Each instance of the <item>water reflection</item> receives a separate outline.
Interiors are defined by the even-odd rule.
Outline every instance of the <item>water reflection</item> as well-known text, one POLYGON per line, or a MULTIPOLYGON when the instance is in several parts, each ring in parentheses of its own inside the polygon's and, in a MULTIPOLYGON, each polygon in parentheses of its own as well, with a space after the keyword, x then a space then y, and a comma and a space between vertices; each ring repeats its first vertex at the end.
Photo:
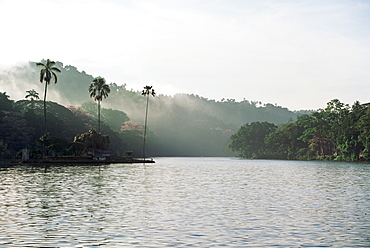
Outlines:
POLYGON ((230 246, 234 247, 277 246, 295 247, 300 246, 333 246, 341 247, 366 246, 370 245, 369 222, 370 191, 369 166, 364 164, 285 161, 242 160, 218 158, 158 158, 156 164, 142 165, 70 166, 51 166, 45 174, 44 167, 29 167, 21 166, 1 169, 0 198, 0 246, 45 246, 60 247, 83 246, 89 247, 106 245, 110 247, 182 247, 186 246, 205 247, 230 246))

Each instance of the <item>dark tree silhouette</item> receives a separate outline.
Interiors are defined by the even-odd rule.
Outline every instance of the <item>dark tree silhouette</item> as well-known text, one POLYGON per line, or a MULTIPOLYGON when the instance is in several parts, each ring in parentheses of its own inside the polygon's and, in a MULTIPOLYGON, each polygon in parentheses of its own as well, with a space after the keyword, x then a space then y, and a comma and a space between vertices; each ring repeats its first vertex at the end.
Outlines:
POLYGON ((55 63, 55 62, 48 59, 47 60, 45 64, 40 62, 35 64, 43 69, 40 70, 40 81, 41 83, 45 82, 44 100, 44 122, 45 134, 47 131, 46 110, 46 103, 47 87, 50 83, 53 80, 56 85, 57 81, 57 77, 55 72, 62 72, 56 67, 54 67, 55 63))
POLYGON ((26 94, 25 98, 30 98, 31 100, 32 101, 36 99, 39 99, 39 93, 35 90, 34 89, 26 91, 27 95, 26 94))
POLYGON ((109 85, 107 85, 105 79, 101 77, 95 77, 88 89, 90 96, 94 98, 94 100, 98 102, 98 132, 100 133, 100 109, 101 101, 104 99, 102 98, 107 98, 110 91, 109 85))
POLYGON ((142 95, 147 97, 146 107, 145 122, 144 128, 143 143, 143 154, 144 162, 146 157, 145 151, 146 145, 147 121, 148 112, 149 100, 149 96, 152 95, 154 97, 156 93, 155 92, 152 86, 145 86, 143 92, 142 90, 142 95))

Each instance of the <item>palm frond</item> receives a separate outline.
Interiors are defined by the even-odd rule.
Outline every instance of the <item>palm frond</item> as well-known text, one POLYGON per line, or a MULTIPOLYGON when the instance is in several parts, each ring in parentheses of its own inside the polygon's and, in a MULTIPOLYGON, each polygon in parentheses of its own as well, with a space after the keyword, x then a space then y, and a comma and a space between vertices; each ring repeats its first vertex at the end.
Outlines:
POLYGON ((55 67, 51 68, 51 70, 56 72, 61 73, 61 70, 59 68, 55 67))
POLYGON ((53 79, 55 84, 57 83, 57 75, 53 72, 51 72, 51 75, 53 79))
POLYGON ((153 88, 153 86, 146 86, 145 86, 143 91, 142 89, 142 95, 144 96, 148 95, 152 95, 154 97, 156 94, 153 88))
POLYGON ((105 83, 102 87, 102 90, 108 93, 110 93, 110 87, 106 84, 105 83))
POLYGON ((55 64, 55 62, 50 60, 51 59, 47 59, 46 65, 50 68, 52 68, 55 64))
POLYGON ((44 80, 47 84, 50 84, 50 82, 53 78, 55 85, 57 82, 57 77, 55 73, 55 72, 59 72, 60 74, 61 70, 59 68, 55 67, 53 67, 55 64, 55 62, 48 59, 45 64, 40 62, 35 64, 37 65, 35 66, 43 67, 40 71, 40 80, 41 84, 44 80))
POLYGON ((40 82, 42 83, 44 78, 45 70, 46 69, 41 69, 40 72, 40 82))
POLYGON ((107 98, 110 91, 109 85, 107 85, 105 79, 101 77, 98 77, 94 78, 88 89, 89 93, 90 93, 90 97, 94 97, 94 100, 97 101, 101 101, 104 99, 102 98, 107 98))
POLYGON ((90 90, 90 97, 95 97, 96 95, 96 90, 92 90, 91 92, 90 90))

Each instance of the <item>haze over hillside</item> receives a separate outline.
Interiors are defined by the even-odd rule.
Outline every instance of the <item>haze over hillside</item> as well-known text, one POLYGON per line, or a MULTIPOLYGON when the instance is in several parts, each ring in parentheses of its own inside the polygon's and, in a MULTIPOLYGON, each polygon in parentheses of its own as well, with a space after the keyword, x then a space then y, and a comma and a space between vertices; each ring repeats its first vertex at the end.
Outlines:
MULTIPOLYGON (((239 102, 232 99, 224 99, 218 101, 191 94, 177 94, 173 96, 161 95, 161 89, 153 85, 158 95, 154 98, 150 97, 149 114, 149 130, 152 135, 152 147, 149 142, 148 150, 156 155, 173 156, 218 156, 231 154, 228 148, 229 136, 236 131, 241 125, 255 121, 266 121, 274 123, 285 123, 296 118, 298 114, 303 112, 294 112, 276 105, 246 100, 239 102)), ((57 102, 65 106, 70 105, 80 106, 87 102, 92 102, 87 89, 94 77, 86 72, 80 71, 74 66, 68 65, 64 66, 61 62, 57 62, 56 66, 61 69, 57 84, 51 84, 48 90, 48 100, 57 102)), ((39 82, 39 69, 35 67, 35 63, 31 62, 13 68, 0 74, 0 92, 7 92, 11 99, 19 100, 24 98, 26 90, 35 89, 43 98, 43 89, 44 85, 39 82)), ((125 84, 121 85, 114 83, 110 83, 111 92, 107 99, 103 100, 102 107, 124 111, 133 122, 138 122, 143 126, 146 99, 137 91, 129 90, 125 84)), ((114 131, 119 132, 117 126, 114 131)))

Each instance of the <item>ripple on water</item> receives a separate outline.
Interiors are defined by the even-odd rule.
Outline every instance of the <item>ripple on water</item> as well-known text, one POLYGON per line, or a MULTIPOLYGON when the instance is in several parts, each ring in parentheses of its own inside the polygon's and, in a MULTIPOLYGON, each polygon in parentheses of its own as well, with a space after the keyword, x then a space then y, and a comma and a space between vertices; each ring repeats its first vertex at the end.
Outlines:
POLYGON ((287 161, 243 160, 223 158, 157 158, 156 164, 146 165, 72 166, 51 166, 46 174, 43 168, 21 166, 1 169, 0 198, 0 247, 101 247, 216 247, 220 246, 241 247, 273 246, 284 247, 339 247, 370 246, 369 228, 370 192, 369 166, 364 164, 287 161))

